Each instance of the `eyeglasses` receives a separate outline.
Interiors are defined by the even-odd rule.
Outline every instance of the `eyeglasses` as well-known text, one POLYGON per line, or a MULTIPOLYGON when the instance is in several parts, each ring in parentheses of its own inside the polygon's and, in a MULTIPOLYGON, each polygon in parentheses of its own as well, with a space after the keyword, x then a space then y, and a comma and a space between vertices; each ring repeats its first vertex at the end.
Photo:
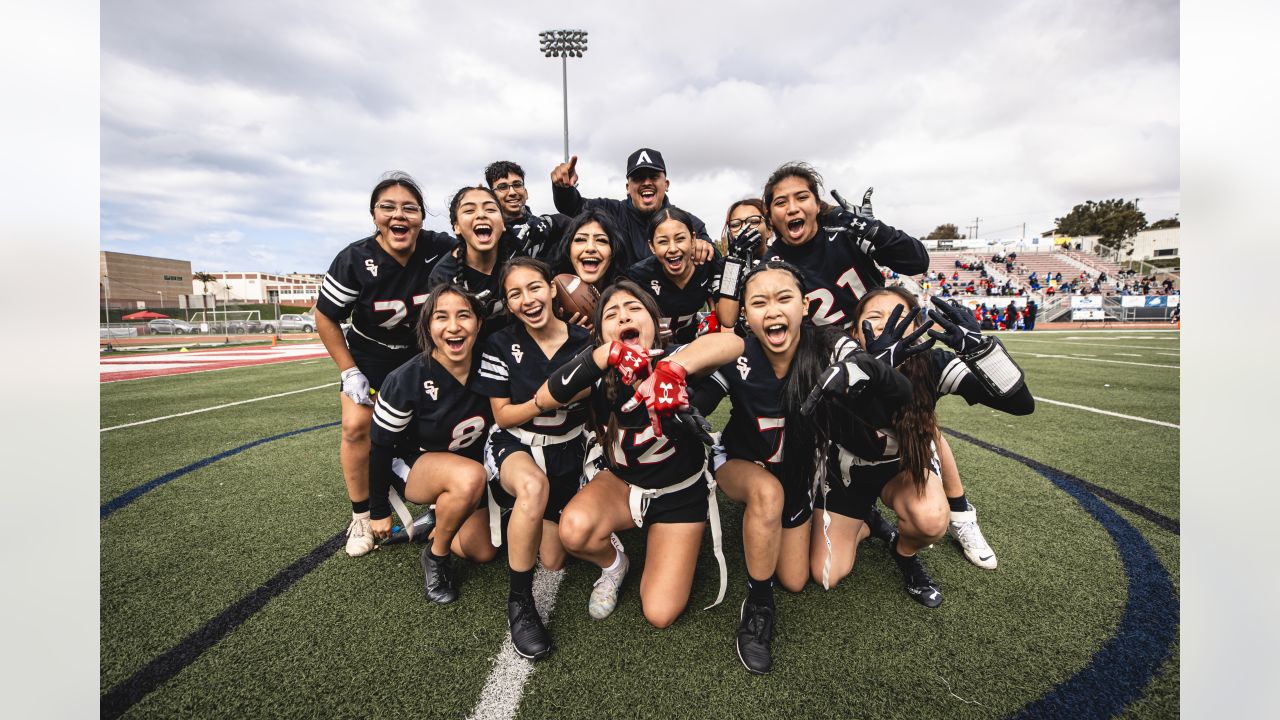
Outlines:
POLYGON ((499 194, 503 194, 511 190, 520 190, 525 187, 525 183, 522 181, 514 181, 516 182, 498 184, 492 188, 495 193, 499 194))
POLYGON ((397 206, 396 204, 388 202, 383 202, 376 205, 376 209, 383 214, 388 215, 394 214, 398 209, 406 215, 415 216, 422 214, 422 207, 412 203, 407 203, 397 206))
POLYGON ((764 219, 762 215, 752 215, 745 218, 729 220, 728 227, 732 232, 738 232, 746 224, 752 227, 758 227, 763 223, 764 219))

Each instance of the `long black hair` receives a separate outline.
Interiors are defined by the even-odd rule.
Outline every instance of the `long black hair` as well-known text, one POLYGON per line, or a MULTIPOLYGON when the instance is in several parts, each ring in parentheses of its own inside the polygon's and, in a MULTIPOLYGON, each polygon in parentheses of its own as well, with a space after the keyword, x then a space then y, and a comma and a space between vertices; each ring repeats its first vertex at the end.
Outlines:
MULTIPOLYGON (((900 470, 907 472, 919 494, 923 495, 935 451, 934 444, 938 431, 933 384, 930 371, 929 353, 925 352, 907 359, 897 368, 912 382, 912 400, 894 415, 893 424, 899 447, 900 470)), ((920 306, 914 294, 899 287, 882 287, 870 291, 861 297, 854 311, 855 321, 860 324, 864 307, 869 300, 887 294, 895 295, 906 308, 904 314, 920 306)))
MULTIPOLYGON (((449 213, 449 220, 451 228, 457 224, 458 218, 458 209, 462 200, 466 194, 472 191, 481 191, 488 195, 499 208, 499 215, 504 225, 504 232, 500 233, 498 242, 496 247, 497 255, 495 266, 495 272, 508 259, 514 255, 515 251, 514 242, 510 234, 505 232, 505 217, 502 213, 502 206, 493 190, 487 187, 478 185, 460 188, 453 196, 450 202, 449 213)), ((456 249, 459 266, 465 266, 468 247, 464 238, 458 236, 456 249)))
POLYGON ((596 285, 600 287, 606 287, 623 277, 623 273, 634 262, 629 245, 617 231, 607 213, 598 208, 589 208, 574 217, 551 256, 551 265, 556 273, 576 274, 569 255, 574 236, 587 224, 591 222, 599 223, 608 239, 611 250, 611 256, 603 277, 596 285))
MULTIPOLYGON (((667 341, 662 338, 660 320, 661 312, 652 296, 631 280, 621 279, 606 287, 596 305, 592 318, 593 328, 591 332, 592 343, 598 346, 603 344, 601 329, 605 306, 614 295, 621 292, 632 296, 640 302, 653 322, 656 345, 661 348, 667 347, 667 341)), ((606 457, 613 464, 619 464, 613 454, 620 433, 620 424, 616 414, 612 409, 621 391, 631 392, 631 388, 623 386, 617 372, 609 372, 605 374, 603 385, 606 393, 607 407, 610 408, 608 416, 602 423, 595 415, 594 406, 590 404, 593 427, 605 427, 605 435, 600 444, 606 457)))
MULTIPOLYGON (((425 357, 425 361, 429 367, 432 361, 431 355, 436 346, 430 332, 430 319, 442 296, 449 293, 456 294, 463 298, 478 320, 477 340, 486 315, 484 307, 477 298, 460 285, 450 281, 440 283, 433 288, 422 306, 415 328, 416 336, 419 347, 425 357)), ((473 356, 476 349, 473 344, 473 356)))
MULTIPOLYGON (((784 415, 782 481, 807 486, 811 484, 830 443, 830 414, 826 403, 819 403, 811 414, 801 413, 801 407, 825 370, 831 365, 838 343, 849 338, 834 326, 817 326, 806 312, 801 318, 797 348, 784 383, 780 399, 784 415)), ((803 299, 805 284, 801 271, 792 264, 781 261, 767 261, 759 264, 746 276, 743 286, 744 298, 749 284, 764 271, 782 271, 791 275, 803 299)))

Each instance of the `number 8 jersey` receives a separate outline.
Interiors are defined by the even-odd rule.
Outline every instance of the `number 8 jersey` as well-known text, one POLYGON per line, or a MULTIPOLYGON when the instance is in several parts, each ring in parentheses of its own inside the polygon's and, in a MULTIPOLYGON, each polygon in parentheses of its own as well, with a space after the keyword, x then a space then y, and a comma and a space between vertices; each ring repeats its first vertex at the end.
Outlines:
POLYGON ((403 266, 382 248, 374 235, 351 244, 338 253, 324 277, 316 309, 338 325, 350 316, 351 328, 347 335, 348 346, 371 352, 416 348, 414 329, 421 306, 430 292, 429 275, 438 262, 457 243, 452 236, 422 229, 418 236, 414 253, 403 266))
POLYGON ((473 363, 465 385, 459 383, 453 375, 439 363, 420 353, 388 375, 375 402, 370 438, 373 445, 398 446, 399 454, 412 456, 419 452, 451 452, 482 463, 486 435, 492 422, 491 406, 488 398, 475 392, 471 386, 478 377, 479 353, 475 353, 473 363))

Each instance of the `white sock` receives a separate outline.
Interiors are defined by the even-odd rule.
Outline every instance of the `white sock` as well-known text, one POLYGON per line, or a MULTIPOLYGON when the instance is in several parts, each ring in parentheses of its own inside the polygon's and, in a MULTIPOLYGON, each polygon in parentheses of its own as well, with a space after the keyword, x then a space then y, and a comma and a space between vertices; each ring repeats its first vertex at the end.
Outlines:
POLYGON ((609 573, 615 572, 621 567, 622 559, 622 553, 615 550, 615 558, 609 566, 603 569, 604 572, 609 573))
POLYGON ((370 511, 365 511, 361 513, 357 513, 353 512, 353 520, 366 519, 370 519, 370 511))

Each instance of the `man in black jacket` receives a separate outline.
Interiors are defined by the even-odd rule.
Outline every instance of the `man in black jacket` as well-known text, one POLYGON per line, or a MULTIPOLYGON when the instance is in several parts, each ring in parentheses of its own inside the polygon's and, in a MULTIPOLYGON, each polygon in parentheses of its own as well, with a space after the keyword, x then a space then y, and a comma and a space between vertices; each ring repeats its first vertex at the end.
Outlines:
POLYGON ((526 255, 547 261, 550 253, 557 245, 570 223, 570 218, 560 214, 536 216, 527 205, 528 195, 524 171, 518 164, 508 161, 496 161, 485 168, 485 182, 497 195, 506 228, 504 234, 510 236, 510 247, 515 248, 516 255, 526 255))
MULTIPOLYGON (((633 257, 639 260, 652 255, 647 229, 649 221, 655 212, 671 204, 666 194, 670 184, 666 176, 666 165, 660 152, 649 148, 640 148, 630 155, 627 162, 627 200, 623 201, 605 198, 584 199, 577 189, 576 155, 556 167, 551 174, 554 204, 559 212, 572 217, 589 208, 600 208, 610 215, 615 227, 629 244, 633 257)), ((695 237, 702 241, 695 243, 693 258, 697 265, 714 257, 714 250, 703 221, 693 215, 695 237)))

